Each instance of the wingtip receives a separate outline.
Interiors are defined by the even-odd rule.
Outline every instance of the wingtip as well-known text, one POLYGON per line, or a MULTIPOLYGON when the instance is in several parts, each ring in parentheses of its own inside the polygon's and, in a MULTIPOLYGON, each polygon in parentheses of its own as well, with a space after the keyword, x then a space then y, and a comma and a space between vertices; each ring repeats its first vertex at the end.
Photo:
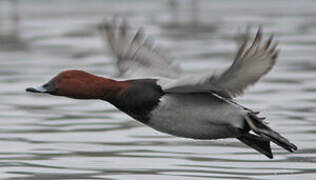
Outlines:
POLYGON ((269 51, 270 52, 272 53, 276 51, 276 48, 278 45, 279 44, 278 41, 275 41, 273 45, 271 47, 269 51))
POLYGON ((276 60, 278 58, 280 51, 278 48, 277 50, 275 50, 274 54, 272 56, 273 59, 276 60))
POLYGON ((136 42, 135 41, 139 43, 139 42, 143 41, 146 35, 145 34, 144 28, 142 27, 140 27, 137 31, 133 38, 132 43, 136 42))
POLYGON ((273 40, 274 36, 274 35, 272 32, 271 34, 266 42, 264 46, 264 50, 268 50, 268 49, 270 46, 273 40))
POLYGON ((257 35, 256 36, 262 37, 262 25, 260 25, 258 26, 257 35))
POLYGON ((256 34, 255 38, 251 47, 252 49, 254 47, 258 49, 259 47, 260 41, 261 43, 262 35, 262 29, 259 25, 259 27, 256 34))

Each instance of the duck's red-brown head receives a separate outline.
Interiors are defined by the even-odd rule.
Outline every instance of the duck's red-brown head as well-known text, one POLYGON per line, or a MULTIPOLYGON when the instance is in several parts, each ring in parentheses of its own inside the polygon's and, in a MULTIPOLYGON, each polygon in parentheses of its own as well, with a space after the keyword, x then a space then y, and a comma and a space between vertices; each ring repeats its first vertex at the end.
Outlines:
POLYGON ((78 70, 71 70, 65 71, 60 73, 55 77, 42 86, 30 88, 27 88, 26 91, 36 93, 47 93, 53 95, 60 96, 64 96, 77 99, 102 99, 107 100, 116 95, 120 91, 121 87, 117 81, 93 75, 84 71, 78 70))

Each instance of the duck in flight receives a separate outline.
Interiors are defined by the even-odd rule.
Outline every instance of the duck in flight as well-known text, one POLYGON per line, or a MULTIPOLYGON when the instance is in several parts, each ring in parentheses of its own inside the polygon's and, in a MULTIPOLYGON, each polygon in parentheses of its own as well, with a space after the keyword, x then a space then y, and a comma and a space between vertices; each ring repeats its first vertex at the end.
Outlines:
POLYGON ((116 63, 120 74, 131 78, 127 80, 118 80, 97 76, 81 70, 69 70, 60 73, 42 86, 26 89, 26 91, 36 93, 44 93, 78 99, 97 99, 107 101, 123 112, 140 122, 158 131, 180 137, 205 140, 229 138, 236 138, 247 145, 270 158, 273 158, 270 142, 275 143, 291 153, 298 149, 294 144, 266 125, 262 118, 258 117, 258 113, 235 102, 233 98, 242 94, 247 87, 254 84, 264 75, 269 72, 275 63, 278 55, 277 45, 273 40, 272 34, 266 41, 262 40, 262 34, 260 27, 253 41, 248 32, 244 37, 231 66, 221 73, 210 73, 186 76, 182 76, 180 67, 166 55, 166 53, 154 47, 152 42, 145 35, 141 28, 134 34, 126 21, 119 22, 115 20, 110 22, 106 22, 102 27, 110 49, 117 59, 116 63))

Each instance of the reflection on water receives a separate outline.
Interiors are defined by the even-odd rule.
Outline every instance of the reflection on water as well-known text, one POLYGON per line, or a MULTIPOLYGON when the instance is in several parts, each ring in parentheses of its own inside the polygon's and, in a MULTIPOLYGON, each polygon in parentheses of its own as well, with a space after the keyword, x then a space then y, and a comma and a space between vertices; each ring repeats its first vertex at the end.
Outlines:
MULTIPOLYGON (((20 6, 22 17, 20 37, 26 48, 1 49, 0 56, 0 167, 1 178, 14 179, 170 179, 206 179, 210 178, 233 179, 295 179, 299 178, 312 179, 316 173, 315 121, 316 117, 316 37, 316 4, 312 1, 264 1, 260 2, 246 1, 200 1, 199 28, 189 29, 189 23, 174 25, 165 3, 158 1, 75 1, 65 1, 59 0, 52 6, 46 1, 34 1, 21 2, 20 6), (132 120, 128 116, 121 113, 108 104, 100 101, 81 101, 44 95, 32 95, 24 92, 25 87, 43 83, 58 72, 67 69, 83 69, 100 75, 109 76, 115 73, 114 65, 109 50, 105 50, 100 34, 96 29, 97 24, 106 16, 111 16, 118 13, 128 16, 134 26, 145 25, 147 33, 155 36, 159 43, 172 53, 187 73, 197 73, 224 68, 231 63, 236 47, 236 34, 249 24, 254 30, 260 23, 264 28, 264 32, 274 32, 276 37, 280 42, 281 55, 275 69, 258 84, 249 90, 247 94, 239 99, 240 103, 259 111, 268 118, 272 127, 279 131, 299 146, 299 151, 292 155, 274 146, 275 159, 270 160, 233 139, 213 141, 200 141, 178 138, 159 133, 132 120)), ((0 39, 2 44, 6 43, 0 39)))

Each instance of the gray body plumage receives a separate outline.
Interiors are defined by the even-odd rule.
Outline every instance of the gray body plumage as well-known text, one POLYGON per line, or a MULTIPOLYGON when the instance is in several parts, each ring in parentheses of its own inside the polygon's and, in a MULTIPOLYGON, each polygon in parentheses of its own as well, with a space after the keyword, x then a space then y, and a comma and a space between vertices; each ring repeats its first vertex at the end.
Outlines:
POLYGON ((232 103, 219 98, 209 93, 202 93, 198 94, 167 94, 162 97, 156 109, 151 113, 151 117, 147 125, 159 131, 181 137, 197 139, 215 139, 236 137, 240 136, 241 132, 245 125, 244 117, 247 115, 247 111, 237 104, 232 103))

